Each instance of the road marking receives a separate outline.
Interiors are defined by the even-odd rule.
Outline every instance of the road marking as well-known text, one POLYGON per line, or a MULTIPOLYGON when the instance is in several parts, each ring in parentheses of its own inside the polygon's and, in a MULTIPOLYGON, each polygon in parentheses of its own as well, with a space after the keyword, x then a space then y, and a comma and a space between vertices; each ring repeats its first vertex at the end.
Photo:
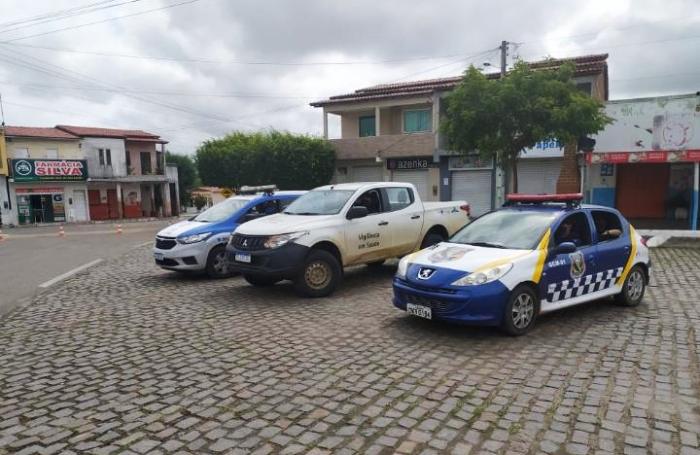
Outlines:
POLYGON ((103 261, 103 259, 98 259, 82 265, 71 270, 63 274, 58 276, 43 283, 39 284, 38 288, 47 288, 78 273, 103 261))
POLYGON ((133 246, 133 248, 138 248, 149 245, 153 245, 154 241, 153 240, 149 240, 149 241, 144 242, 133 246))

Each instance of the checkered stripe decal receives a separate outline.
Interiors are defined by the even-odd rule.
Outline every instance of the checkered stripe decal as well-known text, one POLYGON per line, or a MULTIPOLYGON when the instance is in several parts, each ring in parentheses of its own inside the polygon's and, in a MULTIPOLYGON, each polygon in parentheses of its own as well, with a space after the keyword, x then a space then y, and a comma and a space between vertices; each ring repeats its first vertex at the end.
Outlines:
POLYGON ((595 292, 606 289, 612 286, 616 280, 622 273, 624 267, 617 268, 608 270, 560 282, 549 284, 547 290, 547 301, 554 302, 595 292))

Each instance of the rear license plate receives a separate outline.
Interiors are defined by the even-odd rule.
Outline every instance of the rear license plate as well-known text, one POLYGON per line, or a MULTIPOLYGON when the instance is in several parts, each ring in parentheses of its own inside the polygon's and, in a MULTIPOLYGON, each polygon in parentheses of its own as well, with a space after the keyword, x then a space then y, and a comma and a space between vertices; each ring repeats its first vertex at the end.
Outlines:
POLYGON ((236 262, 249 263, 251 263, 251 255, 246 253, 236 253, 234 258, 236 262))
POLYGON ((416 316, 428 319, 432 319, 432 312, 431 308, 420 305, 413 304, 411 303, 407 303, 407 313, 416 316))
POLYGON ((155 260, 159 260, 159 261, 164 259, 164 255, 163 253, 159 253, 155 252, 154 255, 155 260))

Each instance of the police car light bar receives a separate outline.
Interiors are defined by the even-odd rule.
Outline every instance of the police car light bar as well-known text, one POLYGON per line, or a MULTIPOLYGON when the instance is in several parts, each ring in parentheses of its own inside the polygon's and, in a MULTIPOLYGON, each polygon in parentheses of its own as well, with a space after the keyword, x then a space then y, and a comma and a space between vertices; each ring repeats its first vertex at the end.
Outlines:
POLYGON ((240 189, 240 194, 250 194, 261 193, 270 194, 274 193, 277 189, 276 185, 271 185, 249 186, 242 186, 240 189))
POLYGON ((551 202, 558 203, 565 203, 568 205, 578 205, 583 199, 583 193, 577 193, 547 194, 527 194, 513 193, 506 196, 507 203, 512 204, 520 203, 525 204, 535 204, 551 202))

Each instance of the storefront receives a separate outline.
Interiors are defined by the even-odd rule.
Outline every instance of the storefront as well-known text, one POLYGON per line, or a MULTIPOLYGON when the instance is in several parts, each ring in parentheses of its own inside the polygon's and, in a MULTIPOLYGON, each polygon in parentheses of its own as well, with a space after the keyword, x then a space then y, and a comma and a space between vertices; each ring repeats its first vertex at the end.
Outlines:
POLYGON ((446 157, 447 161, 446 174, 443 170, 442 178, 449 181, 449 194, 442 199, 465 200, 469 203, 472 216, 479 216, 491 210, 494 206, 494 169, 493 162, 476 155, 469 155, 446 157))
POLYGON ((682 229, 696 229, 698 220, 698 164, 700 160, 700 98, 696 95, 680 96, 608 102, 605 113, 617 120, 598 135, 595 150, 586 156, 588 166, 587 199, 594 203, 616 207, 638 227, 682 229))
POLYGON ((437 199, 438 195, 437 181, 439 177, 439 163, 434 163, 433 157, 412 157, 408 158, 390 158, 386 159, 386 167, 391 181, 412 183, 416 188, 419 195, 423 201, 433 201, 437 199))
POLYGON ((14 159, 9 161, 11 170, 9 199, 14 202, 14 223, 21 225, 60 222, 77 222, 89 220, 87 205, 87 190, 86 186, 87 174, 87 169, 85 160, 35 159, 14 159))
POLYGON ((561 172, 564 150, 559 142, 555 140, 538 142, 534 148, 524 150, 521 154, 517 164, 518 182, 518 192, 528 194, 552 194, 557 193, 557 184, 561 172))

